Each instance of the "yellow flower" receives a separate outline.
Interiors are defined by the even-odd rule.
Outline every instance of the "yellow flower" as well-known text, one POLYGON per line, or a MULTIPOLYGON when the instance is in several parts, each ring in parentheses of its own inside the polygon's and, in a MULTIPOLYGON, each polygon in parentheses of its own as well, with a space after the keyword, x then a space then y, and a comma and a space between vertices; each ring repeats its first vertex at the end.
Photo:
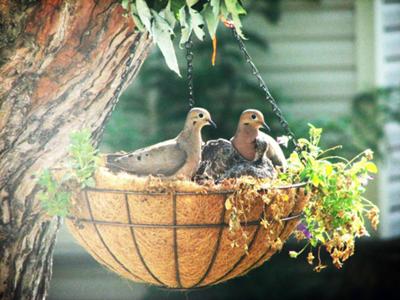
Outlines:
POLYGON ((312 252, 310 251, 307 256, 307 261, 311 266, 313 263, 313 261, 315 257, 314 257, 312 252))

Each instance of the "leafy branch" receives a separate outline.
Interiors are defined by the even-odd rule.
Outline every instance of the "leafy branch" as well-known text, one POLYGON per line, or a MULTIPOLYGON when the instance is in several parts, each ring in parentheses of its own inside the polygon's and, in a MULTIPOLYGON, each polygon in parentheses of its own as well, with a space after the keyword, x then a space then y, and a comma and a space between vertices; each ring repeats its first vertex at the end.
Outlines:
POLYGON ((169 68, 174 71, 180 76, 179 68, 172 39, 176 35, 180 32, 180 46, 183 47, 193 33, 199 40, 203 41, 205 37, 205 28, 206 26, 211 39, 215 39, 217 28, 221 19, 231 19, 240 35, 243 36, 241 29, 242 27, 240 16, 246 14, 246 12, 239 0, 162 0, 156 1, 146 0, 122 0, 121 3, 123 7, 133 19, 137 27, 141 31, 148 31, 160 49, 169 68))

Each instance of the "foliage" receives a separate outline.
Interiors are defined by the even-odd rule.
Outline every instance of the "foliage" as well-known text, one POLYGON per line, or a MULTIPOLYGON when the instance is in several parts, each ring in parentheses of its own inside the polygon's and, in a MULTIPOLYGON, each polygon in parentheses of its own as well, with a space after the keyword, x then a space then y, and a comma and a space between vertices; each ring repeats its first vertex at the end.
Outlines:
MULTIPOLYGON (((299 239, 305 239, 309 242, 300 252, 290 251, 289 255, 294 258, 300 255, 305 249, 310 248, 307 260, 311 265, 314 260, 313 248, 318 248, 318 263, 314 270, 319 271, 325 267, 320 260, 320 249, 323 245, 330 255, 335 266, 339 268, 354 252, 354 242, 355 238, 368 235, 365 225, 365 218, 369 219, 375 230, 379 222, 379 209, 363 196, 367 183, 371 179, 370 175, 377 173, 377 166, 371 161, 374 153, 370 150, 366 150, 355 157, 350 161, 338 156, 328 156, 328 153, 335 149, 322 150, 319 145, 322 133, 322 129, 310 125, 310 139, 299 139, 297 148, 290 156, 288 160, 288 168, 287 172, 279 174, 279 178, 272 184, 286 184, 302 182, 308 182, 307 190, 312 196, 305 208, 303 222, 298 228, 295 236, 299 239)), ((259 189, 266 184, 271 184, 263 180, 256 180, 246 180, 243 186, 246 191, 246 195, 254 195, 240 201, 228 199, 225 207, 231 211, 230 218, 230 231, 241 231, 240 222, 245 220, 246 213, 259 189)), ((281 198, 278 207, 270 207, 274 212, 274 217, 279 216, 280 208, 286 203, 281 198)), ((271 225, 271 220, 262 220, 262 224, 267 227, 271 225)), ((268 206, 270 197, 266 195, 261 198, 268 206)))
POLYGON ((180 76, 180 73, 172 39, 176 32, 180 32, 180 46, 183 46, 189 39, 192 33, 200 40, 203 41, 205 37, 205 32, 204 28, 206 27, 211 38, 215 37, 218 25, 221 19, 231 19, 239 33, 242 37, 240 16, 246 13, 239 0, 160 0, 156 1, 146 0, 122 0, 122 6, 128 11, 129 15, 133 18, 138 29, 142 31, 147 30, 151 35, 161 51, 169 68, 174 71, 180 76))
POLYGON ((42 208, 51 216, 59 216, 63 217, 68 215, 70 204, 70 192, 66 191, 64 187, 54 178, 50 170, 45 170, 41 175, 38 181, 38 184, 41 190, 38 194, 38 198, 41 202, 42 208))
POLYGON ((90 132, 88 129, 84 129, 84 130, 72 133, 70 136, 69 157, 68 165, 71 169, 70 173, 73 178, 81 185, 81 188, 87 187, 93 187, 95 184, 94 180, 92 176, 96 169, 99 160, 97 155, 98 151, 92 144, 90 138, 90 132))
MULTIPOLYGON (((379 222, 379 209, 364 197, 365 187, 373 174, 377 173, 377 166, 372 162, 373 152, 369 149, 364 151, 349 161, 342 157, 326 155, 333 149, 323 150, 319 147, 322 129, 310 125, 310 140, 302 139, 298 140, 299 151, 293 152, 288 161, 288 172, 281 175, 281 179, 293 182, 306 181, 310 183, 309 189, 313 196, 304 212, 305 229, 298 233, 298 238, 308 238, 310 247, 318 247, 322 244, 332 257, 333 263, 336 267, 340 268, 345 260, 354 253, 354 238, 368 235, 365 225, 365 216, 369 219, 375 230, 379 222)), ((324 267, 320 260, 315 268, 317 272, 324 267)), ((313 261, 313 254, 311 249, 308 256, 309 263, 313 261)), ((299 253, 291 252, 291 257, 296 257, 299 253)))
POLYGON ((384 134, 384 124, 392 122, 400 122, 400 87, 381 88, 362 93, 356 96, 353 102, 353 117, 351 121, 352 126, 352 130, 350 133, 353 137, 354 147, 359 150, 361 149, 370 148, 377 154, 378 158, 383 158, 383 153, 380 152, 384 149, 380 145, 383 140, 384 134))
POLYGON ((39 176, 38 184, 41 190, 38 194, 38 198, 41 202, 43 209, 51 216, 58 216, 65 217, 69 212, 71 195, 70 186, 78 185, 80 188, 91 187, 95 185, 93 175, 96 169, 99 160, 98 156, 98 152, 93 146, 90 140, 90 131, 86 129, 72 133, 70 136, 69 155, 66 163, 67 167, 65 173, 64 171, 60 179, 56 178, 52 171, 47 169, 39 176))

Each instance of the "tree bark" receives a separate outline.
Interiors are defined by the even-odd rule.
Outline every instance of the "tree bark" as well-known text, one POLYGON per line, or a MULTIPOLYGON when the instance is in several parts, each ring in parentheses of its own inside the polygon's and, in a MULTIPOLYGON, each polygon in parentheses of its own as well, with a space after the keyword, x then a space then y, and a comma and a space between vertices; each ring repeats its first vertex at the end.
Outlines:
POLYGON ((131 18, 123 17, 124 11, 117 0, 41 0, 0 0, 0 195, 0 299, 42 299, 46 297, 51 275, 52 257, 56 235, 61 222, 60 218, 49 218, 41 211, 40 204, 35 198, 37 192, 36 177, 43 169, 52 167, 67 155, 70 132, 84 128, 90 128, 95 143, 99 142, 104 126, 120 95, 137 73, 151 46, 149 35, 136 32, 131 18))

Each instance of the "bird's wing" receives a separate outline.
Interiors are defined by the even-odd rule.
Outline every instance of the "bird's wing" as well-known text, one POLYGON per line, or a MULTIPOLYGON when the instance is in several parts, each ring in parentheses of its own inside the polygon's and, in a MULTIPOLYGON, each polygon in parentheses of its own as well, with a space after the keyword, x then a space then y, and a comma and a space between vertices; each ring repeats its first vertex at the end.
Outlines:
POLYGON ((174 175, 183 167, 187 160, 187 153, 178 146, 177 141, 173 139, 140 149, 130 153, 114 159, 112 162, 109 162, 110 165, 138 175, 161 175, 170 176, 174 175))
POLYGON ((254 161, 258 161, 261 159, 263 159, 265 152, 266 154, 269 146, 269 145, 268 141, 264 138, 256 138, 255 142, 256 148, 256 155, 254 161))
POLYGON ((259 137, 258 135, 259 142, 262 144, 264 140, 268 145, 266 154, 269 159, 271 160, 274 165, 283 166, 281 167, 286 168, 287 164, 286 159, 282 150, 276 140, 267 134, 260 132, 259 137))
POLYGON ((214 178, 216 178, 225 172, 228 162, 232 155, 233 149, 230 142, 224 139, 219 139, 217 140, 210 140, 203 146, 201 163, 197 173, 200 175, 205 174, 214 178))
POLYGON ((202 160, 213 160, 217 158, 219 156, 223 154, 225 156, 229 155, 232 147, 230 142, 227 140, 221 138, 217 140, 211 140, 209 141, 203 146, 202 151, 202 160))

